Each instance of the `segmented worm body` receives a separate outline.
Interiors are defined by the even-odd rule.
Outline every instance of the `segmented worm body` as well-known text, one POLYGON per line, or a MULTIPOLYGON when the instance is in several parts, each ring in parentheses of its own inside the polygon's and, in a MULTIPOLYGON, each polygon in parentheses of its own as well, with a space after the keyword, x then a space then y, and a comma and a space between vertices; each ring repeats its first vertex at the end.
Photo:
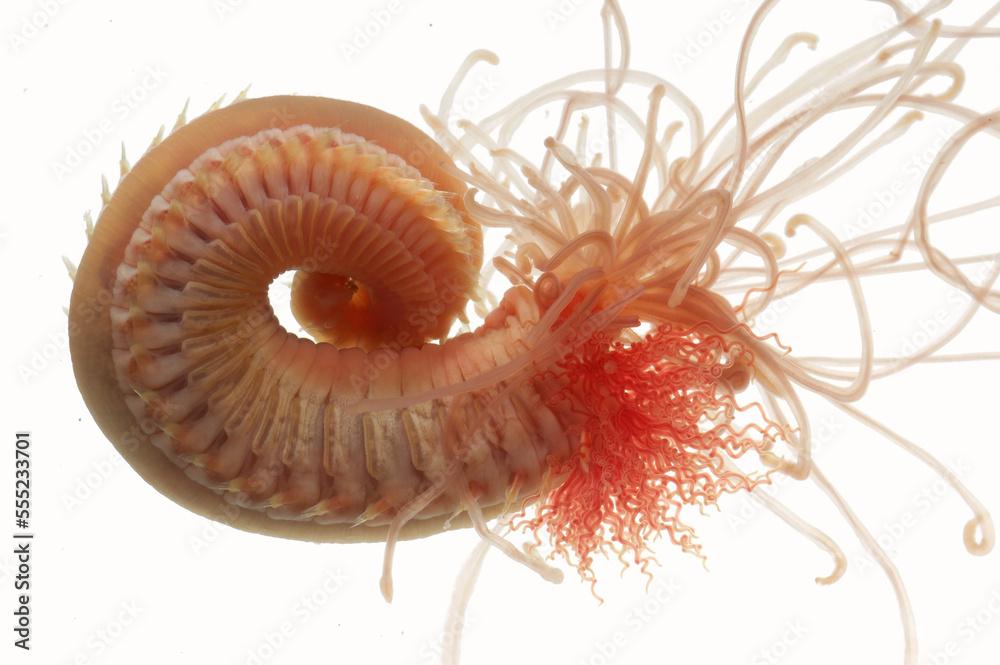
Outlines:
MULTIPOLYGON (((969 26, 946 25, 932 16, 946 3, 931 3, 915 13, 889 0, 898 23, 819 63, 748 110, 746 99, 803 44, 815 49, 816 35, 793 33, 748 77, 749 50, 775 0, 764 0, 751 19, 738 59, 734 103, 707 132, 700 111, 680 90, 654 74, 628 68, 628 33, 616 1, 604 3, 605 65, 542 86, 478 122, 450 118, 456 91, 472 66, 498 59, 484 50, 469 55, 435 112, 421 108, 435 141, 398 118, 359 104, 314 97, 244 99, 179 126, 129 170, 123 156, 121 183, 105 204, 76 276, 70 311, 70 343, 78 384, 98 423, 132 465, 161 492, 193 510, 251 531, 319 541, 386 540, 381 591, 392 598, 391 563, 396 540, 470 523, 485 542, 555 582, 562 576, 538 551, 546 544, 595 586, 594 557, 611 554, 649 574, 651 543, 661 536, 697 557, 703 553, 682 511, 716 504, 723 494, 748 491, 833 558, 833 571, 816 582, 830 584, 844 575, 847 560, 837 543, 758 488, 775 474, 813 480, 842 514, 893 584, 903 621, 906 665, 916 663, 915 623, 907 594, 895 566, 813 460, 810 422, 799 392, 815 393, 933 469, 957 491, 973 513, 962 534, 968 552, 986 556, 996 541, 990 514, 948 468, 923 449, 852 405, 873 382, 919 363, 997 359, 997 354, 940 354, 979 310, 1000 312, 1000 259, 988 253, 951 258, 932 242, 931 226, 1000 205, 996 196, 931 215, 928 202, 952 160, 975 134, 999 135, 997 113, 982 115, 953 101, 965 78, 955 59, 971 39, 999 36, 987 24, 1000 10, 999 3, 969 26), (906 133, 927 112, 962 123, 932 163, 906 223, 843 240, 810 214, 785 211, 906 133), (926 270, 969 297, 964 315, 928 347, 900 357, 877 357, 863 282, 868 276, 926 270), (798 357, 776 335, 757 332, 757 317, 777 300, 834 279, 848 287, 857 321, 859 354, 852 357, 798 357), (829 147, 792 168, 778 169, 805 133, 827 116, 862 107, 867 114, 829 147), (520 154, 510 143, 528 116, 552 103, 563 109, 538 161, 520 154), (268 284, 292 269, 291 310, 308 339, 280 326, 268 299, 268 284), (499 298, 489 292, 483 265, 483 228, 503 229, 505 243, 487 266, 510 281, 499 298), (591 108, 606 116, 606 154, 588 154, 591 108), (641 154, 628 168, 618 164, 619 128, 631 129, 641 154), (782 218, 785 237, 805 230, 819 244, 793 253, 773 228, 782 218), (645 118, 623 101, 623 90, 639 88, 648 95, 645 118), (934 77, 951 82, 944 93, 926 91, 934 77), (534 541, 519 549, 506 536, 527 533, 534 541), (688 150, 674 156, 683 124, 688 150), (471 331, 468 303, 483 322, 471 331), (683 117, 661 128, 661 114, 683 117), (575 149, 566 144, 577 117, 575 149), (939 39, 950 43, 930 59, 939 39)), ((460 579, 448 631, 457 637, 485 546, 477 549, 460 579)), ((457 663, 457 638, 444 659, 457 663)))
MULTIPOLYGON (((209 125, 233 125, 232 117, 270 118, 264 108, 319 108, 332 125, 273 127, 215 143, 173 174, 158 167, 163 183, 151 183, 141 162, 110 201, 96 233, 110 229, 122 215, 134 215, 135 227, 119 226, 128 239, 113 274, 106 271, 113 364, 118 393, 151 442, 193 480, 236 503, 281 519, 376 526, 384 522, 444 474, 453 456, 442 446, 449 413, 458 439, 469 436, 460 461, 469 491, 486 507, 506 500, 512 486, 535 489, 550 459, 566 459, 572 450, 563 426, 530 381, 508 389, 503 383, 457 406, 448 396, 397 409, 351 414, 347 407, 363 399, 386 399, 443 390, 496 368, 518 354, 527 330, 539 319, 539 308, 528 288, 513 288, 484 326, 436 345, 477 286, 482 234, 465 216, 458 193, 440 189, 399 156, 339 127, 365 107, 329 100, 288 98, 245 101, 201 118, 168 139, 145 158, 150 164, 209 125), (268 301, 268 285, 284 271, 298 269, 292 292, 292 308, 317 343, 281 328, 268 301), (138 216, 131 186, 141 181, 155 194, 138 216), (482 402, 502 392, 493 417, 477 422, 482 402)), ((450 516, 460 509, 453 493, 428 504, 414 517, 450 516)))

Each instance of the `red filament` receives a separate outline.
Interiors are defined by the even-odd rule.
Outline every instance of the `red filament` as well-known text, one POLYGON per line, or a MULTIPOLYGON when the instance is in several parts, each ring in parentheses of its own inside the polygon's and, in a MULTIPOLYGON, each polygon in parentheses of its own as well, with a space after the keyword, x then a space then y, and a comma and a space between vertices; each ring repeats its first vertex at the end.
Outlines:
POLYGON ((730 470, 724 463, 751 450, 767 451, 782 434, 780 427, 767 421, 736 428, 731 421, 749 409, 737 405, 726 379, 752 365, 752 356, 738 343, 727 342, 721 333, 704 324, 686 330, 663 324, 635 343, 612 342, 605 335, 596 335, 558 364, 567 386, 552 399, 559 401, 570 400, 570 408, 581 414, 577 430, 570 433, 580 441, 578 453, 552 469, 553 477, 566 479, 542 499, 537 515, 519 524, 538 535, 541 528, 548 532, 554 551, 566 558, 586 581, 596 582, 591 565, 595 552, 614 552, 624 564, 637 563, 645 573, 653 558, 649 543, 664 534, 684 551, 701 556, 694 530, 680 519, 683 506, 712 506, 722 493, 748 489, 767 480, 766 476, 730 470))

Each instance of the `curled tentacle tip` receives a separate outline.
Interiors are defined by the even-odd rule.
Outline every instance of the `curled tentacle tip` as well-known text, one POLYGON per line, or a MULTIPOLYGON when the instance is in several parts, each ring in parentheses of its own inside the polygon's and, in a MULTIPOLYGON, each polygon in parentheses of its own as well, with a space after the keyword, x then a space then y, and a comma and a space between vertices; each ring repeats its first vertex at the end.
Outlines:
POLYGON ((796 33, 791 36, 795 43, 801 43, 806 45, 810 50, 814 50, 818 47, 819 37, 815 33, 805 32, 800 33, 796 33))
POLYGON ((765 466, 771 469, 777 469, 783 464, 782 459, 774 453, 770 452, 762 452, 759 456, 761 463, 765 466))
POLYGON ((841 554, 836 557, 836 562, 834 570, 827 576, 817 577, 815 579, 816 584, 824 586, 831 585, 839 580, 844 574, 846 572, 847 566, 846 558, 841 554))
POLYGON ((576 166, 578 163, 573 153, 569 150, 561 143, 553 137, 550 136, 545 139, 544 144, 547 150, 551 151, 554 157, 566 166, 576 166))
POLYGON ((966 549, 971 554, 978 556, 985 556, 991 552, 995 543, 995 536, 994 527, 992 521, 988 515, 984 515, 975 517, 966 524, 963 531, 963 538, 966 549))
POLYGON ((495 66, 499 64, 499 58, 496 53, 487 49, 477 49, 470 54, 468 59, 487 63, 495 66))
POLYGON ((534 547, 526 543, 523 547, 529 566, 536 570, 543 579, 554 584, 561 584, 564 580, 564 575, 563 571, 553 566, 546 564, 534 547))
POLYGON ((769 246, 777 259, 783 258, 786 254, 787 248, 784 242, 780 237, 773 233, 765 233, 761 235, 761 239, 769 246))
POLYGON ((535 294, 536 301, 541 307, 546 308, 552 305, 558 298, 562 291, 562 285, 558 277, 550 272, 546 272, 536 281, 535 294))
POLYGON ((543 579, 554 584, 561 584, 564 580, 564 572, 554 567, 546 567, 542 574, 543 579))
POLYGON ((924 119, 924 114, 916 109, 908 112, 900 119, 899 123, 902 127, 906 128, 924 119))
POLYGON ((842 573, 835 572, 828 576, 822 577, 818 577, 814 578, 815 584, 822 586, 826 586, 831 585, 837 581, 842 575, 842 573))
POLYGON ((805 214, 798 214, 791 217, 785 225, 785 235, 790 238, 794 236, 798 228, 802 226, 813 222, 815 220, 812 216, 805 214))
POLYGON ((932 98, 941 101, 951 101, 955 99, 964 87, 965 83, 965 70, 959 65, 955 63, 947 63, 951 66, 947 67, 951 72, 953 78, 952 83, 944 92, 936 95, 931 95, 932 98))
POLYGON ((380 590, 383 597, 387 603, 391 604, 393 599, 393 584, 391 576, 383 575, 379 584, 380 590))

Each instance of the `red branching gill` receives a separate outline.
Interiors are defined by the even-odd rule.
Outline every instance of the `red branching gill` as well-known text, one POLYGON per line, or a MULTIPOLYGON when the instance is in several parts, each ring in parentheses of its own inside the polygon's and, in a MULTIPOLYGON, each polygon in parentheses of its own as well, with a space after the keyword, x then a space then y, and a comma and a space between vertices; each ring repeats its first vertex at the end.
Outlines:
POLYGON ((649 577, 649 564, 655 561, 650 544, 664 534, 684 551, 701 557, 701 545, 696 541, 694 530, 680 518, 685 506, 711 507, 722 494, 746 490, 769 480, 765 473, 744 474, 726 463, 752 450, 766 451, 785 434, 779 426, 767 420, 758 405, 738 406, 728 382, 752 366, 753 357, 741 344, 727 341, 723 334, 706 324, 689 328, 660 325, 637 342, 612 342, 605 334, 596 335, 557 364, 565 387, 550 399, 580 414, 579 424, 571 434, 580 442, 577 454, 551 468, 552 477, 566 479, 540 499, 537 512, 514 523, 516 528, 532 532, 539 543, 546 532, 554 553, 563 556, 595 588, 596 578, 592 568, 595 553, 615 553, 625 566, 634 563, 649 577), (751 412, 757 422, 736 428, 732 421, 751 412))

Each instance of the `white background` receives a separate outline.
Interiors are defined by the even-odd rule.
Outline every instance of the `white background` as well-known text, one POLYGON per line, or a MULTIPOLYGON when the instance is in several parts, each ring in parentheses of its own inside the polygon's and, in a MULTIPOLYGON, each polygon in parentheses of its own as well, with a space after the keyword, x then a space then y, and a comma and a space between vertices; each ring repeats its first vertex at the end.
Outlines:
MULTIPOLYGON (((67 345, 65 316, 71 285, 59 257, 79 258, 85 246, 82 213, 98 209, 100 174, 115 182, 121 141, 135 160, 162 123, 169 124, 189 96, 193 113, 252 82, 251 95, 302 93, 350 99, 374 105, 423 126, 417 105, 434 106, 460 61, 474 48, 489 48, 501 56, 500 67, 476 69, 458 98, 462 114, 474 118, 559 75, 603 64, 598 0, 437 3, 417 0, 266 3, 254 0, 145 3, 117 1, 8 0, 0 11, 2 103, 0 249, 5 305, 0 479, 0 534, 10 531, 14 431, 32 431, 34 486, 33 651, 12 648, 13 558, 0 546, 0 660, 5 663, 215 663, 224 665, 359 662, 395 665, 434 663, 455 574, 477 539, 463 530, 401 545, 397 552, 395 602, 385 605, 377 588, 382 551, 379 545, 315 545, 246 534, 192 515, 164 498, 132 472, 98 430, 75 388, 67 345)), ((830 569, 827 556, 741 496, 726 499, 719 514, 692 516, 708 555, 710 573, 691 557, 661 546, 656 580, 646 596, 641 575, 600 566, 601 606, 570 571, 561 587, 550 585, 504 558, 491 553, 471 605, 463 662, 481 665, 504 663, 901 663, 901 633, 892 590, 827 500, 812 485, 788 481, 779 497, 840 541, 850 560, 848 574, 834 587, 817 587, 811 580, 830 569)), ((887 548, 907 583, 917 613, 923 663, 983 665, 1000 662, 1000 555, 969 557, 960 540, 968 509, 923 466, 814 398, 808 401, 820 439, 819 463, 887 548)), ((917 366, 898 378, 877 384, 860 404, 947 461, 994 512, 1000 511, 997 364, 917 366)), ((737 45, 755 4, 726 0, 651 3, 625 0, 636 68, 654 71, 676 83, 713 119, 731 100, 737 45)), ((889 205, 879 224, 901 221, 941 132, 955 131, 956 124, 929 119, 902 142, 805 208, 843 234, 880 195, 889 205)), ((923 343, 924 330, 958 318, 955 296, 933 279, 911 276, 871 281, 869 288, 880 353, 896 353, 923 343)), ((823 36, 818 53, 798 52, 789 66, 794 72, 883 25, 891 14, 880 3, 791 0, 769 18, 755 52, 758 64, 788 32, 810 30, 823 36)), ((769 321, 798 352, 856 353, 854 314, 841 285, 783 306, 769 321)), ((999 44, 985 40, 963 54, 971 82, 962 101, 983 111, 997 105, 999 44)), ((996 148, 983 139, 981 156, 955 163, 971 193, 952 205, 995 194, 996 148)), ((983 314, 953 348, 998 351, 1000 325, 983 314)), ((998 251, 997 234, 979 230, 958 235, 981 252, 998 251)), ((966 21, 987 4, 960 0, 945 14, 954 22, 966 21)))

